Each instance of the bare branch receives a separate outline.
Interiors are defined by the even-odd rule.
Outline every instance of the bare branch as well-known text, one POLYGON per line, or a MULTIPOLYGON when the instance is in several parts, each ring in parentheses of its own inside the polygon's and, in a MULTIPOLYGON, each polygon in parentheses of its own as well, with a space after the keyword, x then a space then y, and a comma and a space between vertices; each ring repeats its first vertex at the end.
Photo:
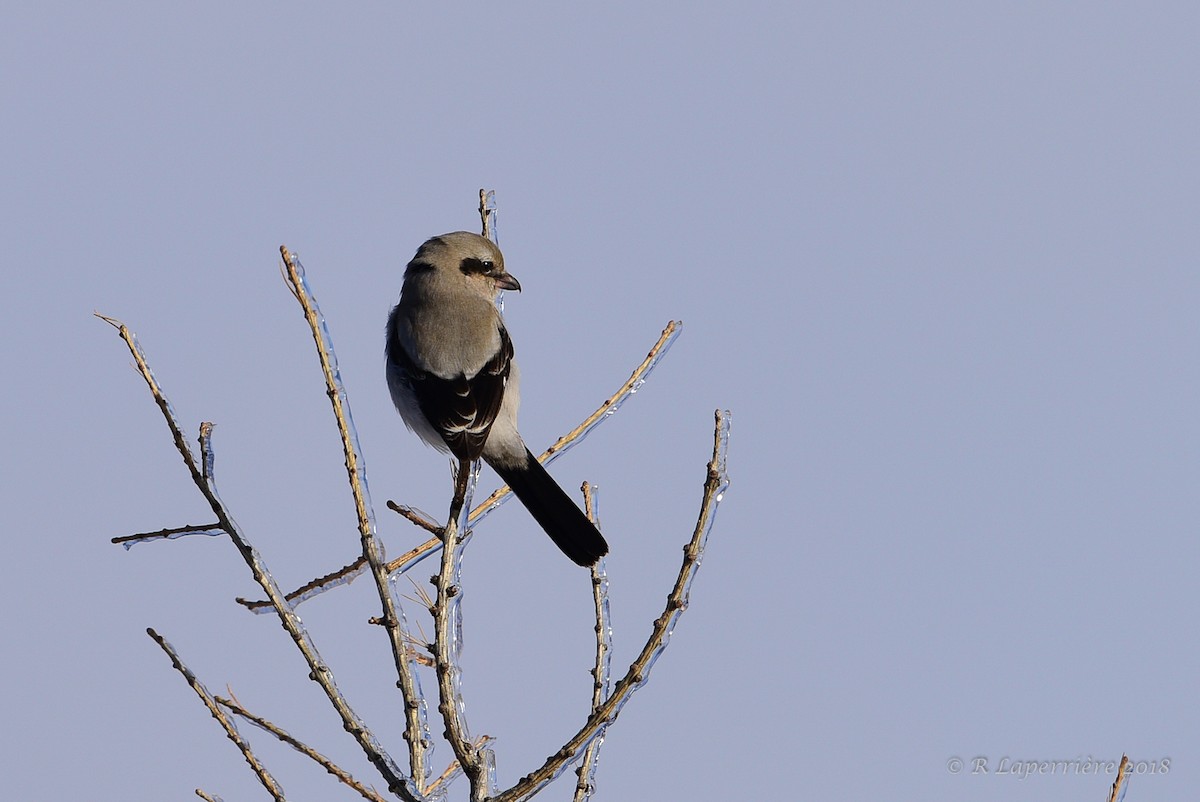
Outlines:
MULTIPOLYGON (((593 684, 592 713, 596 712, 608 696, 611 670, 611 644, 612 630, 609 620, 608 581, 605 569, 605 561, 602 559, 590 568, 596 619, 595 631, 597 637, 595 663, 592 670, 593 684)), ((577 772, 577 781, 573 798, 575 802, 584 802, 593 794, 595 772, 599 751, 604 735, 602 730, 586 747, 577 772)), ((599 531, 598 502, 595 496, 595 488, 585 481, 582 486, 587 514, 599 531)))
POLYGON ((111 543, 121 545, 127 549, 138 543, 161 539, 174 539, 190 535, 222 536, 226 533, 220 527, 220 523, 213 523, 202 525, 186 525, 182 527, 164 529, 148 532, 112 538, 111 543))
POLYGON ((364 786, 325 756, 319 753, 269 721, 248 711, 235 699, 227 699, 216 695, 214 699, 216 703, 274 736, 317 763, 329 773, 364 797, 372 802, 385 802, 384 798, 373 790, 364 786))
POLYGON ((471 464, 466 460, 459 460, 455 488, 447 523, 443 530, 444 541, 440 571, 436 578, 437 602, 433 609, 435 625, 435 665, 439 691, 439 708, 445 727, 444 734, 470 783, 472 800, 482 797, 486 794, 480 792, 481 767, 479 753, 471 741, 463 714, 458 660, 460 645, 457 616, 457 598, 462 591, 455 581, 461 545, 459 525, 470 482, 471 464))
POLYGON ((170 658, 174 668, 181 673, 209 710, 212 715, 224 728, 227 736, 238 748, 249 765, 265 788, 277 802, 286 802, 283 790, 254 754, 248 742, 239 734, 235 725, 220 708, 214 698, 181 660, 172 646, 152 628, 148 628, 147 633, 164 651, 170 658))
POLYGON ((419 792, 423 786, 427 775, 426 754, 429 738, 421 712, 420 700, 406 643, 408 636, 384 563, 384 547, 377 534, 358 442, 350 418, 346 393, 341 381, 329 334, 316 302, 306 283, 302 266, 285 246, 281 246, 287 280, 304 313, 313 337, 341 438, 347 471, 355 506, 363 555, 375 581, 383 612, 382 623, 388 634, 403 702, 406 723, 404 737, 408 745, 412 777, 419 792))
POLYGON ((211 448, 211 442, 212 434, 215 424, 207 421, 201 421, 198 439, 201 451, 201 473, 205 482, 211 482, 214 468, 215 456, 211 448))
POLYGON ((195 482, 198 486, 203 483, 203 479, 172 408, 165 396, 157 390, 158 384, 143 356, 135 336, 121 321, 95 312, 95 316, 116 328, 134 356, 138 370, 150 387, 155 401, 167 422, 172 434, 174 442, 195 482))
POLYGON ((217 494, 212 468, 211 427, 201 427, 201 447, 206 460, 205 470, 201 471, 185 440, 175 415, 132 332, 120 321, 97 315, 116 328, 129 349, 141 374, 163 415, 196 486, 209 504, 223 531, 227 534, 267 596, 285 628, 304 657, 310 669, 309 677, 318 683, 343 721, 343 726, 356 740, 389 785, 389 790, 399 794, 409 802, 419 802, 421 796, 341 694, 328 667, 320 656, 311 638, 257 552, 241 532, 217 494))
MULTIPOLYGON (((284 596, 290 604, 295 606, 308 599, 325 591, 337 586, 347 584, 355 578, 363 573, 366 567, 366 559, 360 556, 350 564, 331 573, 317 578, 284 596)), ((275 609, 273 604, 268 600, 260 600, 250 601, 238 596, 234 601, 257 613, 268 613, 275 609)))
MULTIPOLYGON (((388 508, 399 514, 414 524, 424 529, 439 538, 441 535, 441 526, 430 520, 424 513, 410 506, 396 504, 395 502, 389 500, 386 504, 388 508)), ((389 562, 389 567, 393 564, 389 562)))
POLYGON ((496 206, 495 191, 481 188, 479 192, 480 203, 479 210, 482 226, 481 235, 494 242, 497 242, 495 225, 496 213, 496 206))
POLYGON ((558 776, 603 729, 614 722, 633 692, 644 684, 655 661, 665 648, 673 627, 687 605, 688 591, 701 559, 708 534, 711 530, 716 509, 729 482, 726 465, 730 416, 728 412, 717 410, 713 455, 708 465, 700 512, 691 540, 684 548, 683 563, 662 615, 654 622, 651 635, 621 681, 617 683, 612 694, 589 718, 585 725, 538 769, 521 779, 517 784, 494 797, 492 802, 515 802, 529 798, 558 776))
POLYGON ((221 797, 209 794, 202 789, 197 788, 194 793, 206 802, 223 802, 221 797))

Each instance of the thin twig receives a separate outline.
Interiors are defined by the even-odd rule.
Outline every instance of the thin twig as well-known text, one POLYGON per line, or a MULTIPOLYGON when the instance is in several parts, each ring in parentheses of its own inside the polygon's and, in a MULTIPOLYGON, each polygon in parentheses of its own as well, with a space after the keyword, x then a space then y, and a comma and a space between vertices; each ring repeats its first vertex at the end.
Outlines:
POLYGON ((687 604, 688 589, 699 565, 706 539, 714 520, 715 511, 729 482, 726 470, 726 454, 728 445, 729 413, 717 410, 713 454, 708 466, 699 516, 691 539, 685 547, 683 563, 662 615, 654 622, 651 635, 621 681, 617 683, 611 696, 589 718, 585 725, 539 768, 502 793, 494 796, 491 802, 514 802, 530 798, 562 772, 601 730, 614 722, 631 694, 646 682, 651 667, 666 645, 669 634, 687 604))
POLYGON ((132 353, 140 373, 151 387, 155 401, 166 419, 171 430, 174 442, 196 484, 203 485, 203 478, 181 428, 177 424, 173 409, 165 396, 157 390, 158 385, 143 356, 134 336, 122 322, 114 318, 95 313, 95 316, 116 328, 132 353))
MULTIPOLYGON (((608 585, 604 558, 591 567, 591 578, 596 619, 596 652, 594 666, 592 670, 593 684, 592 713, 596 712, 609 694, 611 655, 611 626, 609 620, 608 585)), ((574 802, 584 802, 593 794, 595 772, 599 751, 604 736, 602 731, 586 746, 577 771, 577 780, 574 795, 574 802)), ((600 527, 594 486, 585 481, 581 488, 584 495, 586 513, 599 531, 600 527)))
POLYGON ((201 474, 206 483, 212 481, 212 472, 214 467, 215 457, 211 449, 211 442, 212 434, 215 424, 212 422, 202 421, 200 425, 200 431, 198 439, 201 451, 201 474))
POLYGON ((237 700, 214 696, 215 702, 263 730, 271 734, 284 743, 316 762, 330 774, 372 802, 385 802, 385 799, 373 790, 361 784, 347 772, 339 767, 326 757, 297 739, 281 728, 269 721, 248 711, 237 700))
POLYGON ((301 307, 313 337, 341 438, 348 476, 354 501, 363 555, 375 580, 383 611, 382 623, 388 634, 402 698, 406 723, 404 737, 408 745, 411 771, 418 792, 425 784, 427 736, 421 714, 421 704, 406 643, 408 637, 385 567, 384 547, 377 534, 361 457, 350 419, 348 400, 340 378, 331 342, 315 299, 309 291, 300 262, 284 245, 280 249, 289 286, 301 307))
POLYGON ((152 628, 148 628, 147 633, 164 651, 171 659, 173 667, 182 674, 190 686, 197 694, 213 716, 223 727, 227 736, 238 748, 249 765, 265 788, 277 802, 286 802, 283 790, 253 752, 248 742, 240 735, 235 725, 220 708, 214 698, 186 665, 182 662, 174 648, 152 628))
MULTIPOLYGON (((312 596, 339 585, 346 584, 365 571, 366 561, 364 557, 360 556, 351 563, 324 576, 314 579, 297 589, 284 596, 291 605, 296 606, 312 596)), ((242 597, 237 597, 234 601, 257 613, 267 613, 274 609, 272 603, 268 600, 248 600, 242 597)))
POLYGON ((132 332, 120 321, 100 315, 96 315, 115 327, 128 348, 171 432, 175 443, 195 484, 208 503, 223 530, 241 555, 279 617, 282 625, 296 644, 310 669, 309 677, 318 683, 343 721, 343 726, 356 740, 368 758, 381 774, 392 792, 397 793, 409 802, 419 802, 421 797, 337 688, 332 672, 320 656, 313 641, 254 547, 246 539, 218 496, 212 471, 211 427, 201 427, 202 451, 208 460, 205 469, 201 470, 192 454, 171 406, 151 370, 145 355, 132 332))
POLYGON ((221 797, 209 794, 202 789, 197 788, 194 793, 206 802, 223 802, 221 797))
POLYGON ((137 543, 160 539, 173 539, 190 535, 221 536, 225 534, 217 522, 204 525, 185 525, 181 527, 169 528, 148 532, 112 538, 111 542, 128 548, 137 543))
POLYGON ((497 242, 495 225, 496 211, 495 191, 481 188, 479 192, 480 203, 479 210, 481 221, 481 233, 485 238, 497 242))
MULTIPOLYGON (((397 504, 390 500, 386 504, 389 508, 419 527, 424 529, 439 539, 441 534, 441 526, 431 520, 422 512, 412 507, 397 504)), ((400 560, 404 560, 407 555, 401 557, 389 563, 389 566, 400 560)))
MULTIPOLYGON (((617 409, 644 384, 650 373, 665 354, 682 329, 682 323, 673 320, 665 328, 642 362, 622 385, 591 414, 572 430, 562 436, 537 458, 545 465, 562 454, 614 414, 617 409)), ((387 506, 435 536, 387 563, 388 574, 406 571, 440 547, 440 527, 410 507, 388 501, 387 506)), ((362 573, 366 566, 366 560, 360 557, 346 566, 316 579, 287 594, 287 600, 297 605, 327 590, 348 583, 362 573)), ((472 526, 500 505, 512 492, 507 486, 502 486, 472 509, 468 521, 472 526)), ((265 600, 248 601, 239 597, 238 602, 255 612, 264 612, 270 609, 270 602, 265 600)))
POLYGON ((1131 762, 1127 755, 1124 753, 1120 762, 1117 774, 1112 786, 1108 802, 1119 802, 1123 792, 1123 786, 1131 768, 1131 762))
POLYGON ((460 460, 456 475, 455 488, 447 523, 443 530, 444 543, 440 571, 436 578, 437 602, 433 608, 435 627, 435 665, 439 691, 439 708, 445 727, 444 734, 470 783, 472 800, 477 799, 481 769, 478 752, 472 743, 462 716, 459 676, 457 631, 453 621, 454 604, 452 598, 460 593, 460 588, 454 585, 455 566, 460 546, 459 523, 470 480, 471 466, 468 460, 460 460))

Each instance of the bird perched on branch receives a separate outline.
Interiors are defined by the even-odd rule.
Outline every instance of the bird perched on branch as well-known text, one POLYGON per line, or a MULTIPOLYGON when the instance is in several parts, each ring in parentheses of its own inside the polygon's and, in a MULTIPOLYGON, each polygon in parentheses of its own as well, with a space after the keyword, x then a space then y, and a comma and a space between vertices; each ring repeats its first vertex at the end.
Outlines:
POLYGON ((505 270, 503 256, 493 241, 469 232, 455 232, 431 238, 422 245, 406 267, 400 299, 388 318, 386 348, 386 376, 392 399, 407 426, 430 445, 463 460, 483 459, 496 471, 559 548, 578 565, 590 566, 609 551, 599 531, 531 454, 518 432, 519 376, 513 346, 495 302, 500 290, 521 290, 518 280, 505 270))

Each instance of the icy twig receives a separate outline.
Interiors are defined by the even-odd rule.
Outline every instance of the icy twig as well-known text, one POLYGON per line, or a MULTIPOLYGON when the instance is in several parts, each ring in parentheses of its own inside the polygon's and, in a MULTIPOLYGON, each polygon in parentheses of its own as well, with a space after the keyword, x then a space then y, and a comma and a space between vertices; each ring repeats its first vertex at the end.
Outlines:
POLYGON ((1119 802, 1124 797, 1124 793, 1126 789, 1125 782, 1131 768, 1131 761, 1124 753, 1120 762, 1117 774, 1112 786, 1108 802, 1119 802))
POLYGON ((217 493, 212 471, 211 426, 201 426, 201 451, 205 458, 205 468, 201 469, 188 445, 172 408, 156 379, 135 336, 122 322, 102 315, 96 315, 118 330, 162 414, 195 485, 208 503, 218 522, 244 560, 309 666, 311 679, 318 683, 343 721, 343 726, 356 740, 388 784, 389 788, 409 802, 418 802, 422 798, 338 689, 331 670, 324 662, 310 636, 256 550, 244 536, 217 493))
POLYGON ((508 789, 493 797, 492 802, 514 802, 530 798, 561 773, 602 730, 615 721, 620 711, 633 692, 644 684, 655 661, 665 648, 671 631, 687 605, 689 588, 701 560, 706 540, 714 521, 715 511, 729 482, 726 467, 730 414, 726 411, 717 410, 713 454, 708 466, 699 515, 692 537, 684 549, 683 563, 662 615, 654 621, 651 635, 623 678, 615 686, 612 694, 589 718, 582 728, 539 768, 508 789))
MULTIPOLYGON (((642 386, 681 331, 682 323, 673 320, 666 326, 645 358, 620 388, 577 426, 561 437, 537 458, 545 465, 567 451, 609 417, 632 395, 642 386)), ((409 569, 440 547, 440 527, 412 508, 388 500, 387 506, 435 536, 387 563, 386 568, 389 574, 409 569)), ((346 584, 362 573, 366 565, 365 559, 360 557, 344 567, 311 581, 287 594, 287 599, 294 604, 298 604, 335 587, 346 584)), ((512 491, 506 486, 502 486, 473 508, 468 523, 472 526, 503 503, 512 491)), ((249 601, 239 597, 238 602, 255 612, 269 612, 270 602, 263 600, 249 601)))
POLYGON ((218 796, 209 794, 202 789, 195 789, 195 794, 206 802, 223 802, 222 798, 218 796))
POLYGON ((385 802, 384 798, 373 790, 362 785, 347 772, 336 765, 331 760, 300 741, 281 728, 267 720, 250 712, 234 699, 214 696, 215 702, 232 713, 248 721, 314 761, 340 781, 353 789, 366 799, 376 802, 385 802))
POLYGON ((495 223, 496 217, 496 206, 495 191, 481 188, 479 192, 480 205, 478 210, 481 218, 481 235, 494 242, 498 242, 495 223))
MULTIPOLYGON (((408 520, 415 525, 424 529, 439 538, 441 534, 441 527, 426 517, 424 513, 412 507, 397 504, 390 500, 386 502, 387 507, 408 520)), ((414 549, 404 555, 388 563, 389 570, 395 570, 392 565, 401 566, 416 556, 417 549, 414 549)))
MULTIPOLYGON (((366 566, 366 559, 360 556, 348 565, 313 580, 287 594, 284 598, 295 607, 310 598, 334 587, 345 584, 362 574, 366 566)), ((248 600, 242 597, 236 597, 234 601, 259 614, 269 613, 274 609, 270 600, 248 600)))
MULTIPOLYGON (((605 569, 605 561, 602 559, 590 568, 596 619, 595 631, 597 636, 595 664, 592 670, 593 684, 592 712, 597 711, 609 694, 611 663, 611 641, 612 631, 609 619, 608 581, 605 569)), ((576 773, 578 778, 573 798, 575 802, 585 802, 593 794, 595 773, 599 750, 603 740, 603 729, 599 734, 588 743, 576 773)), ((585 481, 581 488, 584 495, 586 513, 599 530, 600 526, 594 487, 585 481)))
POLYGON ((280 246, 286 281, 301 307, 312 334, 342 443, 346 467, 354 501, 363 556, 375 581, 383 610, 382 623, 388 634, 403 702, 406 723, 404 737, 408 745, 411 773, 418 791, 423 787, 427 774, 426 751, 429 741, 421 714, 421 701, 406 643, 408 636, 385 567, 384 547, 377 534, 363 464, 354 430, 346 391, 341 381, 330 336, 316 301, 308 287, 300 261, 284 246, 280 246))
POLYGON ((202 525, 185 525, 181 527, 169 528, 148 532, 112 538, 110 542, 129 548, 137 543, 160 539, 174 539, 190 535, 221 536, 225 534, 218 523, 202 525))
POLYGON ((222 710, 212 696, 194 674, 181 660, 172 646, 152 628, 148 628, 147 633, 164 651, 170 658, 174 668, 182 674, 190 686, 198 695, 213 716, 223 727, 228 737, 238 748, 249 765, 265 788, 277 802, 286 802, 283 790, 254 754, 249 744, 238 732, 236 726, 222 710))
POLYGON ((459 641, 454 619, 455 606, 454 599, 462 590, 454 583, 456 566, 462 539, 459 533, 460 520, 470 480, 471 464, 466 460, 459 460, 455 488, 446 525, 442 535, 444 543, 439 573, 435 579, 437 599, 433 609, 435 628, 435 665, 439 691, 439 709, 445 726, 444 736, 449 743, 471 786, 471 797, 473 802, 486 796, 486 790, 481 783, 482 767, 479 752, 471 741, 463 715, 458 658, 459 641))
MULTIPOLYGON (((287 594, 288 601, 296 605, 335 587, 347 584, 364 572, 367 562, 361 556, 349 564, 326 575, 315 579, 287 594)), ((398 568, 431 553, 433 548, 427 543, 411 549, 387 563, 385 567, 389 575, 396 572, 398 568)), ((390 501, 386 505, 414 523, 440 536, 441 527, 428 521, 419 512, 407 507, 402 507, 390 501)), ((248 600, 238 596, 235 601, 255 613, 270 612, 271 602, 264 600, 248 600)), ((434 539, 429 542, 440 546, 440 540, 434 539)))
POLYGON ((196 484, 203 485, 203 478, 176 418, 174 411, 166 397, 158 389, 157 382, 147 364, 134 335, 120 320, 94 312, 96 317, 116 328, 132 353, 139 372, 150 386, 155 401, 167 421, 172 433, 173 440, 196 484))

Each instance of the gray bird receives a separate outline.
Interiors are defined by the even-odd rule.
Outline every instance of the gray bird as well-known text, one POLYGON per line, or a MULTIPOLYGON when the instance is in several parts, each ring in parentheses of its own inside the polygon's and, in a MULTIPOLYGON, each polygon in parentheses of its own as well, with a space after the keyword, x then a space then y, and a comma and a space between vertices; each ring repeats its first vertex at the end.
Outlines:
POLYGON ((400 299, 388 317, 386 348, 386 375, 391 397, 406 425, 429 445, 463 460, 483 459, 496 471, 554 542, 574 563, 590 567, 609 550, 598 530, 531 454, 518 432, 519 376, 512 343, 494 301, 501 290, 521 290, 519 282, 505 270, 502 253, 492 241, 473 233, 455 232, 428 239, 406 267, 400 299))

